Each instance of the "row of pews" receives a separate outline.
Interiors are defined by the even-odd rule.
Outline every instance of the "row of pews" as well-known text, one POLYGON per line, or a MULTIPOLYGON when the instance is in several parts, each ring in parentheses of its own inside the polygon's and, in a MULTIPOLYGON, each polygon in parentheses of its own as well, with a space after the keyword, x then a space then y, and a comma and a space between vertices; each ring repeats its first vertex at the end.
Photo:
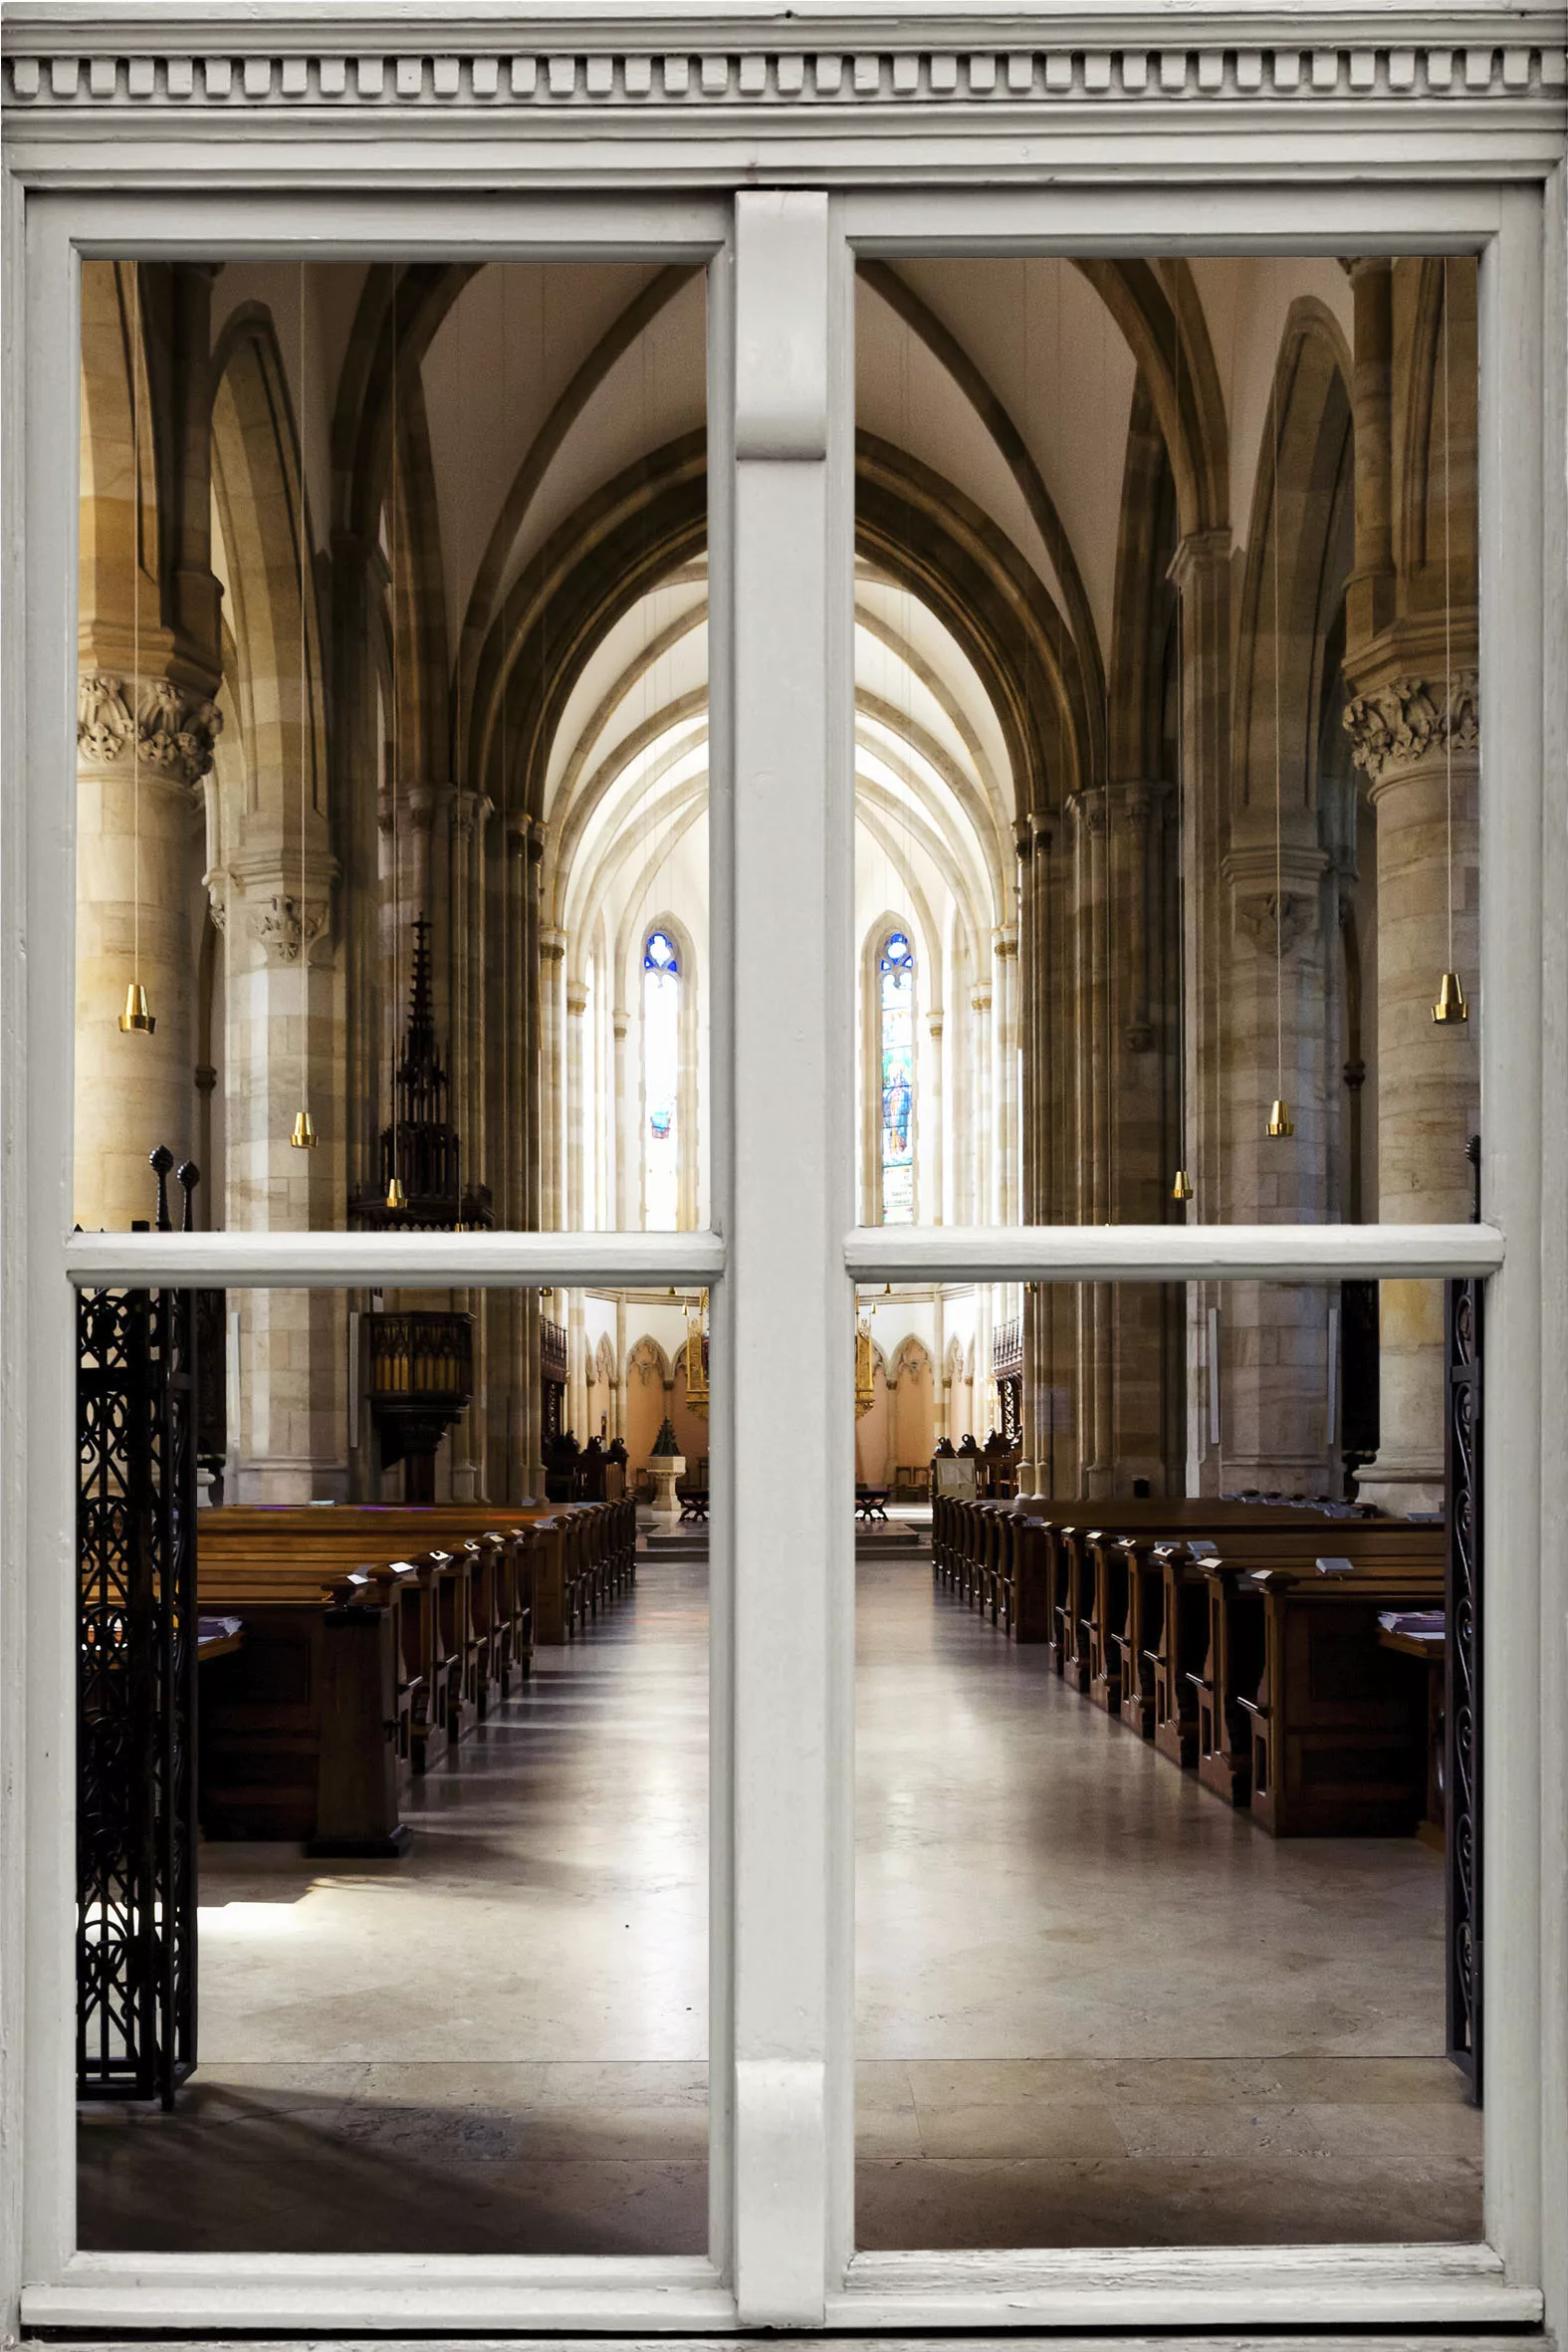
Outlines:
POLYGON ((933 1513, 933 1579, 1022 1641, 1047 1644, 1056 1671, 1075 1689, 1274 1835, 1406 1834, 1423 1825, 1433 1833, 1432 1678, 1422 1660, 1386 1638, 1384 1618, 1443 1609, 1446 1541, 1443 1526, 1385 1518, 1347 1506, 1232 1499, 990 1503, 941 1497, 933 1513))
POLYGON ((362 1856, 399 1854, 410 1842, 400 1803, 411 1776, 428 1771, 522 1685, 538 1645, 558 1644, 585 1631, 634 1581, 635 1505, 625 1501, 546 1508, 514 1507, 496 1527, 493 1507, 218 1507, 197 1515, 197 1587, 202 1616, 240 1622, 238 1643, 203 1667, 199 1708, 198 1816, 207 1837, 300 1840, 313 1855, 362 1856))

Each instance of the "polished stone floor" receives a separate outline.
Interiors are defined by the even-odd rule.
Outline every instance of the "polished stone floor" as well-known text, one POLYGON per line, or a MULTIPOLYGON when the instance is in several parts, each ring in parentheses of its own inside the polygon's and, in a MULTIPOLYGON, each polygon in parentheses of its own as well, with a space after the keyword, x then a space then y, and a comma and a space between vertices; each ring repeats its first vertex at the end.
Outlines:
POLYGON ((859 1569, 857 1751, 858 2242, 866 2248, 1467 2238, 1480 2235, 1480 2126, 1443 2052, 1443 1877, 1440 1859, 1414 1840, 1271 1840, 1054 1678, 1042 1648, 1020 1648, 905 1567, 859 1569))
MULTIPOLYGON (((1442 2055, 1442 1880, 1435 1858, 1412 1842, 1274 1843, 1055 1683, 1038 1652, 1018 1651, 933 1589, 921 1566, 881 1561, 859 1567, 858 2239, 866 2247, 1464 2237, 1479 2234, 1479 2129, 1442 2055)), ((659 1560, 587 1642, 543 1656, 533 1688, 414 1792, 415 1848, 402 1863, 326 1869, 283 1847, 212 1845, 202 1850, 201 2065, 174 2115, 85 2110, 80 2133, 83 2244, 214 2250, 700 2251, 706 2242, 706 1567, 659 1560)))

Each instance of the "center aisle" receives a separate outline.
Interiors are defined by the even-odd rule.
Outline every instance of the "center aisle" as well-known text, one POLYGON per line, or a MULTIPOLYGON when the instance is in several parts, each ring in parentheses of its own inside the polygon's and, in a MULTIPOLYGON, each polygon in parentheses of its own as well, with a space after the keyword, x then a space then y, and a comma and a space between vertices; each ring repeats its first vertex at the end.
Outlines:
MULTIPOLYGON (((1479 2230, 1479 2125, 1442 2051, 1442 1872, 1416 1841, 1275 1842, 1060 1685, 1041 1650, 1020 1649, 932 1586, 928 1564, 877 1560, 858 1567, 858 2234, 864 2246, 1472 2237, 1479 2230)), ((80 2171, 84 2245, 220 2251, 703 2252, 707 2232, 707 1565, 641 1558, 635 1591, 578 1643, 540 1654, 533 1684, 410 1792, 414 1847, 402 1862, 323 1868, 286 1846, 211 1844, 201 1849, 201 2066, 172 2117, 107 2106, 83 2112, 80 2171)))

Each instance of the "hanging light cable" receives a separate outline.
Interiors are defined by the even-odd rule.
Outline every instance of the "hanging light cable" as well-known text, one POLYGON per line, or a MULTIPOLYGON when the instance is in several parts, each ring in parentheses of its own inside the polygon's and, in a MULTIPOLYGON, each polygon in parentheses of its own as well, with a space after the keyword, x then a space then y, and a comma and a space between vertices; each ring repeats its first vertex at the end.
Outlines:
POLYGON ((1270 1139, 1288 1138, 1295 1132, 1288 1105, 1283 1095, 1283 939, 1282 828, 1281 681, 1283 642, 1280 620, 1279 384, 1276 371, 1271 400, 1272 453, 1272 483, 1271 512, 1272 564, 1274 790, 1274 908, 1276 943, 1276 1091, 1265 1130, 1270 1139))
MULTIPOLYGON (((1176 742, 1178 922, 1177 927, 1178 1028, 1177 1032, 1179 1160, 1172 1187, 1172 1200, 1184 1205, 1195 1199, 1195 1188, 1187 1162, 1185 907, 1185 638, 1183 596, 1178 584, 1176 609, 1176 742)), ((1173 368, 1176 421, 1175 435, 1181 434, 1182 334, 1180 315, 1180 275, 1173 265, 1171 281, 1173 322, 1173 368)), ((1174 491, 1175 464, 1171 467, 1174 491)))
POLYGON ((117 1025, 122 1033, 153 1035, 155 1023, 140 976, 139 953, 140 925, 140 769, 141 765, 139 635, 142 493, 140 454, 140 396, 141 321, 139 261, 131 262, 132 316, 130 362, 132 465, 130 544, 132 598, 132 673, 129 696, 131 754, 133 928, 132 974, 117 1025))
POLYGON ((390 448, 387 481, 388 512, 391 728, 390 780, 393 907, 392 984, 391 1157, 385 1205, 388 1211, 402 1211, 407 1203, 398 1165, 399 1105, 396 1038, 400 1003, 400 870, 398 816, 400 764, 397 541, 398 382, 400 357, 398 344, 397 261, 391 262, 390 313, 391 338, 390 448))
POLYGON ((1446 842, 1447 966, 1441 978, 1439 997, 1432 1009, 1435 1024, 1466 1023, 1468 1012, 1454 954, 1454 866, 1453 738, 1456 703, 1452 656, 1452 540, 1449 258, 1445 256, 1442 264, 1444 427, 1445 703, 1444 726, 1446 777, 1446 842))
POLYGON ((302 256, 299 266, 299 400, 297 424, 297 504, 296 525, 298 541, 300 626, 299 649, 299 714, 300 808, 299 867, 300 893, 298 905, 301 982, 301 1106, 295 1114, 290 1140, 292 1148, 315 1149, 318 1137, 309 1105, 310 1022, 309 945, 306 909, 307 773, 311 750, 311 718, 308 673, 307 607, 307 534, 305 441, 308 389, 306 354, 306 264, 302 256))

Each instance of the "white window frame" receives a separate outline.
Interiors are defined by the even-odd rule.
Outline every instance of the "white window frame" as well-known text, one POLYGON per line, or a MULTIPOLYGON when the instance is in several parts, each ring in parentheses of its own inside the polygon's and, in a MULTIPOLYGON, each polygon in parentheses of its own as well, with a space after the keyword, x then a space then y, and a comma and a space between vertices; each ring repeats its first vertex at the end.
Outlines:
POLYGON ((1177 50, 1107 15, 1101 51, 1014 32, 960 57, 920 31, 921 3, 814 37, 758 23, 743 6, 633 51, 541 3, 533 33, 478 0, 437 19, 392 0, 355 18, 352 42, 265 1, 240 28, 190 0, 135 18, 135 53, 104 12, 68 0, 10 10, 7 94, 4 802, 0 802, 0 2323, 105 2330, 712 2332, 752 2324, 872 2329, 1568 2324, 1568 2248, 1554 2201, 1568 2175, 1568 1450, 1547 1438, 1568 1387, 1567 706, 1561 15, 1512 13, 1496 39, 1434 7, 1400 17, 1404 50, 1293 17, 1290 52, 1198 8, 1177 50), (72 2240, 75 1287, 164 1280, 259 1285, 365 1285, 387 1270, 381 1236, 70 1235, 78 254, 709 255, 712 575, 711 1232, 409 1237, 395 1273, 423 1281, 574 1288, 674 1282, 712 1291, 714 1569, 709 2258, 251 2257, 82 2254, 72 2240), (1476 2245, 853 2255, 853 1416, 854 1282, 1488 1275, 1485 2242, 1476 2245), (1481 257, 1483 1227, 853 1229, 853 265, 858 252, 1475 252, 1481 257), (821 1466, 817 1487, 779 1515, 741 1512, 782 1454, 821 1466), (1038 119, 980 102, 1061 93, 1051 180, 1039 184, 1038 119), (501 93, 535 108, 529 137, 484 116, 501 93), (784 1392, 780 1351, 820 1369, 784 1392), (789 1134, 788 1155, 747 1151, 749 1134, 789 1134))

